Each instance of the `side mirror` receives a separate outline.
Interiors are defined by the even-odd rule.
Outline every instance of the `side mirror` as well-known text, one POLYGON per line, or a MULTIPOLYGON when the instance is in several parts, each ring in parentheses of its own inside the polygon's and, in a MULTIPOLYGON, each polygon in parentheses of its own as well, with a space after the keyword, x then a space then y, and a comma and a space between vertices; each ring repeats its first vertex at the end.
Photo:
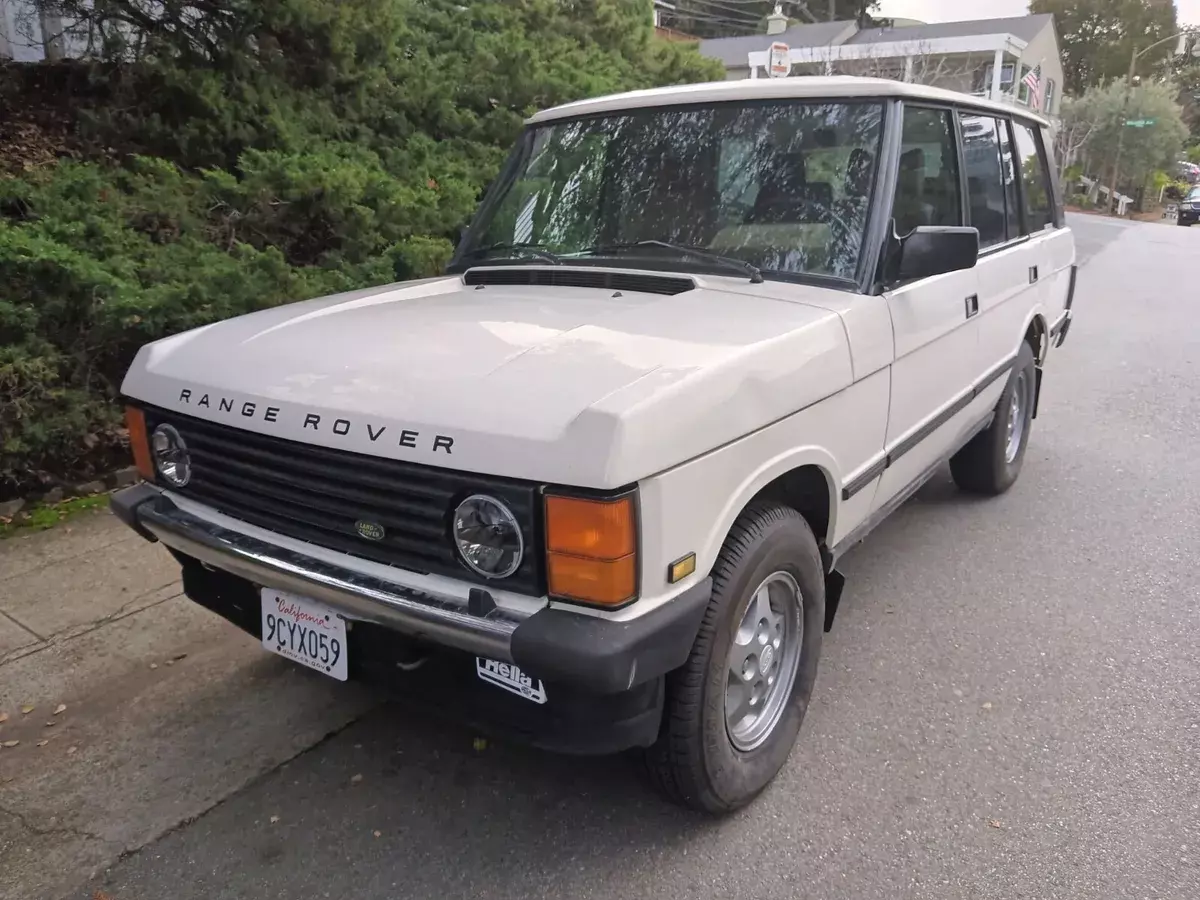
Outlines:
POLYGON ((903 282, 971 268, 975 266, 979 255, 979 233, 976 227, 950 226, 918 226, 900 240, 899 258, 896 273, 897 280, 903 282))

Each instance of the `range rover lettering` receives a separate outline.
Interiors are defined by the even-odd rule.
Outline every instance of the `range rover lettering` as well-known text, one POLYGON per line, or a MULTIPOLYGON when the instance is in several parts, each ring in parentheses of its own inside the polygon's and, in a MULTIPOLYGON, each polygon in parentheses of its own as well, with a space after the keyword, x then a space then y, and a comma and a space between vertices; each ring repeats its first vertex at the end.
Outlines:
POLYGON ((260 639, 265 649, 335 678, 378 680, 444 714, 545 748, 592 755, 642 748, 654 781, 675 801, 718 815, 749 803, 787 762, 813 694, 824 632, 832 626, 844 583, 836 562, 945 463, 962 490, 997 495, 1012 486, 1024 464, 1046 365, 1071 325, 1076 253, 1054 182, 1047 123, 1030 111, 928 87, 876 79, 803 77, 682 86, 583 100, 533 115, 442 276, 270 308, 144 346, 122 382, 133 452, 144 481, 114 496, 114 511, 145 538, 162 542, 180 562, 187 596, 260 639))

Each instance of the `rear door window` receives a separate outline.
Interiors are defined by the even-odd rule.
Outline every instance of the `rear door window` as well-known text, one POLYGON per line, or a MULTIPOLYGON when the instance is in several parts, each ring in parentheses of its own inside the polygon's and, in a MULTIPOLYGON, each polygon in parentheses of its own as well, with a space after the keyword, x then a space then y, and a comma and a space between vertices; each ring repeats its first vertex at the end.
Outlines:
POLYGON ((1027 232, 1036 234, 1054 222, 1052 201, 1053 189, 1048 170, 1043 156, 1039 150, 1037 135, 1029 126, 1014 120, 1013 125, 1017 157, 1023 189, 1024 213, 1027 232))
POLYGON ((1007 219, 1006 184, 1002 166, 999 128, 1003 124, 991 117, 961 112, 960 116, 967 187, 968 223, 979 230, 981 250, 1007 241, 1007 219))

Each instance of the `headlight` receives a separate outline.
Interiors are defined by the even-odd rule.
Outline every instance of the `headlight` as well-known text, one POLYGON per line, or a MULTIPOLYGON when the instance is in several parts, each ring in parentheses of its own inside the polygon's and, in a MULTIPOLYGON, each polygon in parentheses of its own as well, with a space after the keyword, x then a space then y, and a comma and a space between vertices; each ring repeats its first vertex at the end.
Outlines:
POLYGON ((490 496, 478 494, 469 496, 456 508, 453 518, 453 534, 459 554, 468 567, 481 576, 495 579, 506 578, 517 570, 522 560, 524 551, 522 534, 518 523, 511 511, 500 501, 490 496))
POLYGON ((163 424, 155 428, 151 438, 151 450, 155 466, 159 474, 173 487, 184 487, 190 479, 191 469, 190 456, 187 446, 180 434, 172 426, 163 424))

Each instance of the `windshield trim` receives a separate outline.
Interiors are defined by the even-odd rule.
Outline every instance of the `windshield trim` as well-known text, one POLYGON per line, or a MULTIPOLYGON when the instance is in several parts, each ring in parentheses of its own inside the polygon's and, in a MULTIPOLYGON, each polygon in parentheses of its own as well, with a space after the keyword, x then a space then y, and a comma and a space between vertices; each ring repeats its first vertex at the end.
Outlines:
MULTIPOLYGON (((553 264, 535 257, 499 257, 478 259, 462 265, 449 265, 446 270, 447 275, 461 275, 470 270, 497 267, 529 267, 550 269, 567 268, 605 268, 615 270, 648 271, 666 274, 694 274, 725 278, 741 282, 748 280, 724 265, 698 260, 688 262, 684 256, 657 256, 644 253, 630 257, 612 255, 580 257, 564 257, 560 264, 553 264)), ((859 292, 858 282, 853 278, 815 273, 798 273, 767 269, 760 269, 763 280, 859 292)))
MULTIPOLYGON (((480 222, 490 221, 490 214, 503 197, 503 187, 532 151, 535 132, 575 122, 609 119, 649 110, 665 113, 697 108, 712 109, 724 107, 749 108, 753 107, 832 104, 879 106, 880 121, 875 150, 876 163, 873 171, 860 250, 854 276, 842 277, 823 273, 791 272, 761 269, 764 280, 849 289, 868 294, 876 272, 882 241, 877 245, 872 239, 877 228, 877 213, 881 211, 880 190, 891 126, 898 100, 892 95, 863 94, 850 97, 822 96, 802 97, 781 97, 696 101, 588 112, 538 121, 526 122, 506 161, 490 184, 456 247, 445 269, 446 274, 460 274, 471 268, 502 262, 506 265, 544 265, 546 261, 535 258, 502 257, 470 259, 466 251, 473 243, 480 222)), ((700 271, 710 274, 730 274, 719 266, 688 264, 681 258, 671 260, 675 265, 655 271, 700 271)), ((566 257, 564 263, 576 264, 581 261, 566 257)), ((646 266, 624 266, 637 269, 650 268, 646 266)))

